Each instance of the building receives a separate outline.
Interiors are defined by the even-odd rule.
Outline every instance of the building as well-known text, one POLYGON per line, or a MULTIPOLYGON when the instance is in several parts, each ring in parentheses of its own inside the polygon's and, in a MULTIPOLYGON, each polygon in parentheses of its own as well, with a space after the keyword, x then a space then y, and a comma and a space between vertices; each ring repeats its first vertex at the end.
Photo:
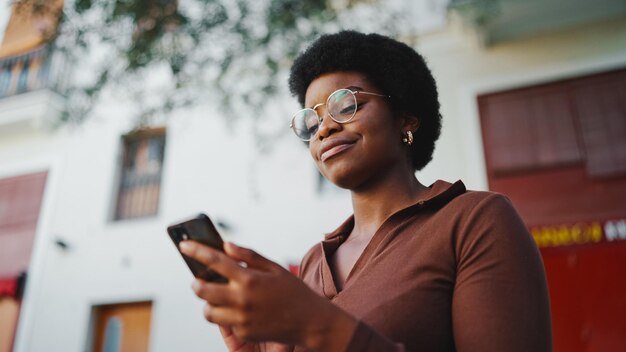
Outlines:
MULTIPOLYGON (((224 350, 218 331, 203 321, 200 302, 189 289, 192 278, 164 231, 168 224, 202 211, 220 223, 220 231, 230 240, 252 248, 286 266, 297 263, 306 250, 350 214, 348 194, 322 184, 305 148, 287 133, 276 141, 271 155, 259 155, 247 134, 252 127, 244 122, 233 132, 221 118, 204 118, 219 113, 202 106, 154 128, 136 131, 122 109, 113 104, 95 114, 108 117, 91 119, 81 126, 50 127, 63 108, 63 99, 54 89, 65 67, 16 13, 8 23, 0 53, 0 352, 11 349, 4 341, 13 340, 14 351, 71 351, 94 350, 132 335, 139 345, 127 345, 131 350, 170 351, 224 350), (23 296, 18 288, 25 281, 23 296)), ((426 185, 437 179, 463 180, 470 189, 488 189, 506 193, 516 205, 542 251, 550 286, 555 351, 622 351, 626 343, 624 264, 626 253, 626 7, 622 0, 521 2, 511 0, 481 1, 447 1, 415 2, 416 19, 430 23, 418 32, 405 35, 428 60, 439 86, 445 126, 432 163, 417 175, 426 185)))

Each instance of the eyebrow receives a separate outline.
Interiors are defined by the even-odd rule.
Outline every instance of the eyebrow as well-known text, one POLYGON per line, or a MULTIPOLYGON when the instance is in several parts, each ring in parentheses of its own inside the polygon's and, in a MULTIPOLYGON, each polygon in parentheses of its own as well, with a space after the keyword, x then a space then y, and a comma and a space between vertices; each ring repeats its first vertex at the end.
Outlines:
POLYGON ((345 87, 344 89, 348 89, 354 91, 360 91, 365 90, 361 87, 357 86, 347 86, 349 87, 345 87))

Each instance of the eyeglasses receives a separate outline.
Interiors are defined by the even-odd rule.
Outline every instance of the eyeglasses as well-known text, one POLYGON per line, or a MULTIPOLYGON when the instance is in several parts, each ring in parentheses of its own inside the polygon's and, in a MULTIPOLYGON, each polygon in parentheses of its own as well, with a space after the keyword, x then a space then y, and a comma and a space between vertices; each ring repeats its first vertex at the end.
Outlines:
POLYGON ((316 104, 313 108, 307 108, 300 110, 293 115, 290 126, 298 137, 304 141, 310 141, 316 134, 323 120, 318 114, 316 109, 323 105, 327 105, 327 113, 333 121, 342 124, 350 122, 354 117, 358 108, 356 94, 363 94, 390 98, 386 95, 361 91, 354 91, 344 88, 335 91, 330 95, 325 103, 316 104))

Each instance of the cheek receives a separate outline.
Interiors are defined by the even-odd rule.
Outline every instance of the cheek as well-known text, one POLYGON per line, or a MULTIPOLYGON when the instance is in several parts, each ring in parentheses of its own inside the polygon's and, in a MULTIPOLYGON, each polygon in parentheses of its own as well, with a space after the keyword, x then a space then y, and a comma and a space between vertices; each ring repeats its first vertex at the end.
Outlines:
POLYGON ((317 162, 316 157, 316 153, 317 147, 313 141, 310 141, 309 144, 309 152, 312 158, 315 162, 317 162))
POLYGON ((369 144, 376 144, 378 148, 386 145, 390 146, 396 144, 396 142, 401 139, 400 129, 392 117, 386 114, 382 113, 381 114, 373 115, 373 118, 363 122, 361 126, 359 126, 363 134, 364 141, 369 144))

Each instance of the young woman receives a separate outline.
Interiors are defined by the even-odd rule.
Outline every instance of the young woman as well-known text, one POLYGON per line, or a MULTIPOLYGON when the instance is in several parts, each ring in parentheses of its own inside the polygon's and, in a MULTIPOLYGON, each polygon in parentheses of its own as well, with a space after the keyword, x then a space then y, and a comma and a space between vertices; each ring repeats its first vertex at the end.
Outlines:
POLYGON ((302 262, 300 278, 294 277, 279 265, 250 250, 227 243, 224 254, 192 242, 183 243, 183 252, 230 279, 227 285, 198 281, 193 282, 194 293, 207 302, 204 313, 207 320, 219 325, 226 344, 231 351, 527 351, 551 351, 551 329, 547 289, 541 258, 528 232, 507 198, 494 193, 467 191, 461 181, 451 184, 440 180, 426 188, 414 175, 431 160, 441 124, 436 84, 422 57, 409 47, 384 36, 347 31, 321 37, 297 59, 291 71, 290 89, 304 107, 293 116, 292 127, 297 137, 308 142, 311 156, 322 174, 333 183, 351 191, 354 215, 307 253, 302 262))

